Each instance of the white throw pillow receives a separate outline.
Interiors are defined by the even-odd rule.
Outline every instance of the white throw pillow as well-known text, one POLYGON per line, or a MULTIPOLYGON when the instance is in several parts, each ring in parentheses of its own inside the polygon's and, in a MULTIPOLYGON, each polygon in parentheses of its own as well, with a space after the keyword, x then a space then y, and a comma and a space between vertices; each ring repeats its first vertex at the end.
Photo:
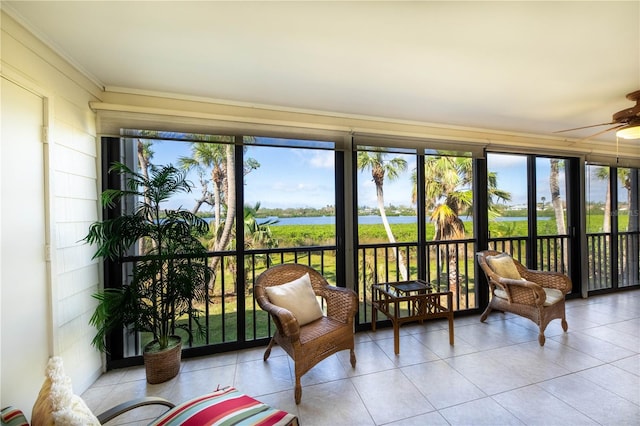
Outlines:
POLYGON ((515 265, 511 256, 506 253, 504 253, 494 256, 487 256, 486 258, 487 262, 493 271, 498 275, 502 277, 512 279, 521 280, 522 278, 518 271, 517 267, 515 265))
POLYGON ((33 411, 32 420, 32 424, 51 424, 69 426, 99 426, 100 424, 98 420, 80 397, 74 394, 70 378, 65 374, 61 357, 55 356, 49 359, 45 373, 46 378, 33 411))
POLYGON ((545 301, 544 306, 550 306, 564 299, 564 293, 561 291, 556 289, 550 288, 543 288, 544 292, 545 290, 546 297, 545 301))
POLYGON ((266 287, 265 291, 271 303, 289 310, 297 320, 300 326, 307 324, 320 318, 324 315, 314 292, 308 272, 305 275, 295 280, 285 284, 266 287))

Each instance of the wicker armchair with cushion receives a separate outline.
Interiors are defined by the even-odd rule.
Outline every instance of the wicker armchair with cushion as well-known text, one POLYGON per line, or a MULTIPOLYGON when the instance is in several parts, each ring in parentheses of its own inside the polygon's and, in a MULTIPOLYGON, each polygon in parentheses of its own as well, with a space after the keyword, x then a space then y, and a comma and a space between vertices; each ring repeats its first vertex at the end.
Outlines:
POLYGON ((268 359, 274 343, 278 343, 293 360, 295 365, 295 402, 299 405, 301 398, 301 377, 320 361, 341 350, 350 350, 350 362, 353 368, 356 363, 354 348, 354 319, 357 309, 357 300, 355 292, 349 289, 331 286, 319 272, 303 264, 284 264, 269 268, 256 279, 254 290, 256 300, 261 308, 269 313, 277 329, 264 354, 264 361, 268 359), (317 297, 323 298, 326 308, 326 316, 323 312, 317 297))
POLYGON ((538 342, 542 347, 545 342, 544 332, 549 322, 555 319, 561 319, 562 328, 566 332, 568 328, 565 313, 565 295, 571 291, 572 285, 570 278, 562 273, 530 270, 506 253, 490 250, 486 250, 477 253, 477 259, 488 280, 491 295, 491 299, 480 320, 484 322, 489 314, 493 310, 513 313, 529 319, 536 323, 539 328, 538 342))

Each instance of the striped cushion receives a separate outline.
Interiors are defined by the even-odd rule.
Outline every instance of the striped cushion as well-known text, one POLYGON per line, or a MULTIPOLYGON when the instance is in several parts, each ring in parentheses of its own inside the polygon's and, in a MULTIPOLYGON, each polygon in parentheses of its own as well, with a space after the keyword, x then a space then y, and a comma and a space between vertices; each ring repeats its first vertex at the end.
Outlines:
POLYGON ((173 408, 153 421, 149 426, 174 425, 194 426, 215 425, 243 425, 272 426, 297 425, 297 420, 295 416, 287 412, 275 409, 239 392, 232 387, 221 390, 192 399, 173 408))
POLYGON ((7 407, 2 410, 0 414, 1 422, 2 426, 29 426, 25 416, 21 410, 11 407, 7 407))

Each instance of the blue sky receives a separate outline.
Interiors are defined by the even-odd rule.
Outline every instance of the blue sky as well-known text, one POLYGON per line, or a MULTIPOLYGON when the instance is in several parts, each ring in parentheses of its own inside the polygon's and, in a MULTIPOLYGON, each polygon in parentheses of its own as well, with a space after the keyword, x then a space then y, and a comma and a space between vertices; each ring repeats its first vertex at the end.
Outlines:
MULTIPOLYGON (((326 150, 279 148, 259 146, 250 146, 244 155, 260 162, 260 167, 245 176, 245 203, 252 205, 259 201, 264 208, 308 207, 317 208, 335 204, 334 163, 334 152, 326 150)), ((526 157, 518 155, 492 154, 488 156, 489 169, 498 172, 498 187, 511 193, 512 198, 508 205, 525 204, 527 195, 526 172, 526 157)), ((385 205, 409 206, 411 202, 411 174, 415 167, 415 156, 403 155, 408 164, 407 170, 394 181, 386 179, 384 185, 385 205)), ((152 160, 155 164, 177 164, 177 158, 190 155, 190 147, 189 143, 163 142, 154 142, 154 156, 152 160)), ((369 171, 358 173, 358 206, 376 207, 376 190, 369 171)), ((548 181, 549 169, 549 160, 540 158, 537 163, 538 184, 537 182, 538 202, 544 196, 547 203, 551 200, 548 181)), ((198 176, 195 172, 190 172, 190 178, 194 185, 193 193, 182 196, 172 204, 180 204, 186 208, 191 208, 201 192, 198 176)), ((604 183, 591 181, 589 189, 592 199, 604 200, 604 183)), ((561 172, 561 187, 564 188, 564 174, 561 172)))
POLYGON ((326 150, 307 150, 284 148, 260 147, 249 147, 245 155, 255 159, 260 163, 260 167, 248 174, 245 178, 245 196, 246 204, 254 205, 258 201, 264 207, 272 208, 285 207, 309 207, 318 208, 335 204, 334 152, 326 150))
MULTIPOLYGON (((245 204, 253 205, 260 201, 261 206, 270 208, 303 207, 312 207, 317 208, 335 204, 334 152, 326 150, 281 148, 258 146, 249 146, 245 153, 245 157, 251 157, 260 163, 260 167, 245 176, 245 204)), ((190 156, 190 147, 189 143, 161 142, 156 141, 153 148, 154 154, 152 161, 156 164, 177 164, 177 159, 182 156, 190 156)), ((188 176, 194 185, 193 192, 180 197, 173 202, 189 209, 194 204, 194 200, 200 196, 201 192, 198 175, 193 170, 188 176)))

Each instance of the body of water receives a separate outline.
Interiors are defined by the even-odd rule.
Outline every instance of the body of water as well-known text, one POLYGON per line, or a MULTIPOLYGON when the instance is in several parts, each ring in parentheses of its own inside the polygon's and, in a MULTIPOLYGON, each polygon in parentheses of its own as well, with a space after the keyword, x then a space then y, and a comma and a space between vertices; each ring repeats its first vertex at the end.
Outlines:
MULTIPOLYGON (((322 216, 320 217, 303 217, 281 218, 276 217, 258 218, 257 221, 261 223, 267 220, 278 220, 278 223, 273 224, 272 226, 286 225, 318 225, 335 224, 335 216, 322 216)), ((390 224, 394 224, 417 223, 417 216, 387 216, 388 220, 390 224)), ((370 216, 359 216, 359 224, 382 224, 381 216, 372 215, 370 216)), ((511 221, 526 221, 527 217, 499 217, 494 220, 500 222, 511 221)), ((472 217, 468 216, 464 216, 460 218, 465 222, 472 222, 472 217)), ((537 220, 546 220, 551 219, 548 217, 541 217, 537 220)))

